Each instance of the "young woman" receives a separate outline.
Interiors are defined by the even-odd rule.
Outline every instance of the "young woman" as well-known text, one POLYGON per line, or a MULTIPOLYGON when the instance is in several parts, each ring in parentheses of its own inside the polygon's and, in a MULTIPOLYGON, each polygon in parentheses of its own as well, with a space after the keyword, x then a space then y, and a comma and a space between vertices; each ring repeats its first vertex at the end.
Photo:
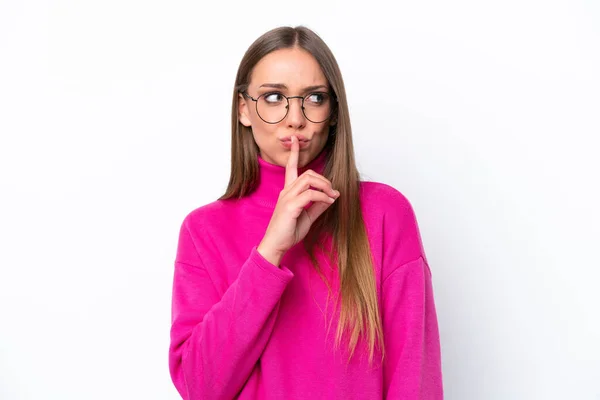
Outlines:
POLYGON ((305 27, 281 27, 265 33, 250 46, 240 63, 234 87, 232 110, 232 158, 230 182, 224 196, 187 214, 181 226, 174 270, 169 368, 175 386, 184 399, 443 399, 439 335, 430 272, 413 209, 405 196, 385 183, 361 181, 356 167, 349 114, 342 76, 333 54, 319 36, 305 27))

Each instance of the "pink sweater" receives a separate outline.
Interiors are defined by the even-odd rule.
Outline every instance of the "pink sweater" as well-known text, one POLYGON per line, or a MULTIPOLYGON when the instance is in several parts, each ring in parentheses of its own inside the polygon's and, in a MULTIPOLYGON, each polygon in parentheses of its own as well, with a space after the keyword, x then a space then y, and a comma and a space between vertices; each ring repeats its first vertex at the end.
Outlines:
MULTIPOLYGON (((257 247, 264 235, 285 179, 285 168, 267 162, 259 156, 261 182, 257 190, 241 200, 216 201, 192 210, 182 222, 174 267, 171 338, 169 350, 169 367, 173 382, 183 399, 378 399, 437 400, 443 397, 439 335, 430 273, 415 215, 409 202, 399 191, 383 183, 361 181, 360 198, 368 235, 374 258, 378 298, 381 309, 386 355, 382 364, 380 354, 376 351, 373 365, 369 368, 366 342, 361 340, 348 366, 346 342, 342 342, 337 352, 333 349, 339 309, 335 314, 328 336, 326 332, 333 307, 331 299, 326 310, 327 288, 313 267, 300 242, 284 255, 279 268, 257 253, 257 247)), ((308 165, 298 170, 298 176, 310 168, 321 173, 326 159, 325 150, 308 165)), ((329 279, 338 277, 335 268, 323 269, 329 279)), ((326 259, 318 257, 320 264, 326 259)))

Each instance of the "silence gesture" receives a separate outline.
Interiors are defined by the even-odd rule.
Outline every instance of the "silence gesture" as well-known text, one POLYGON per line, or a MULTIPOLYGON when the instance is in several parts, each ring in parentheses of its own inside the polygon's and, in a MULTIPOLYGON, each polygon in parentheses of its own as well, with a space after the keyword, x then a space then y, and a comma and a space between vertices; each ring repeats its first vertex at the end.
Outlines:
POLYGON ((296 136, 292 136, 292 146, 286 167, 284 188, 279 195, 278 200, 264 236, 257 249, 265 258, 275 265, 279 265, 281 259, 286 252, 305 237, 314 221, 339 197, 340 193, 332 188, 331 182, 323 176, 312 170, 308 170, 298 177, 299 144, 296 136), (310 202, 314 202, 310 207, 305 208, 310 202), (313 189, 309 187, 317 188, 318 190, 313 189))

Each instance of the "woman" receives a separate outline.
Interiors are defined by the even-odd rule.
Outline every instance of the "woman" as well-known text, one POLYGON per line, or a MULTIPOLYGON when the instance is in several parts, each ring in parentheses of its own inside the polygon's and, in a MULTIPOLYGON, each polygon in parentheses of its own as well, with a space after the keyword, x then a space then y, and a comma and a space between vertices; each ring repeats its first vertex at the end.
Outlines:
POLYGON ((169 363, 172 380, 183 399, 442 399, 442 386, 439 336, 430 274, 415 215, 409 201, 395 188, 382 183, 361 181, 355 164, 351 128, 343 80, 335 58, 320 37, 306 27, 281 27, 265 33, 250 46, 240 63, 235 84, 232 107, 232 154, 231 177, 225 194, 216 201, 189 212, 181 226, 174 270, 171 339, 169 363))

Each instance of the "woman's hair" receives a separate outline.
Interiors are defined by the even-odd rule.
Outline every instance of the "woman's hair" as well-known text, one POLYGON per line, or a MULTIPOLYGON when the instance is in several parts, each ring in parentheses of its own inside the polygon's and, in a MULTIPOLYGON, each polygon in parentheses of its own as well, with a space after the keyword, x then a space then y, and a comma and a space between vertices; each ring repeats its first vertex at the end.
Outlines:
POLYGON ((250 128, 240 123, 238 116, 238 94, 248 88, 254 66, 266 55, 279 49, 300 48, 311 54, 319 64, 338 103, 332 117, 335 124, 329 126, 329 136, 325 146, 328 153, 323 174, 340 193, 340 197, 314 222, 303 243, 317 272, 326 284, 331 296, 331 288, 320 269, 314 253, 315 244, 319 246, 323 254, 327 253, 333 266, 337 264, 340 280, 341 308, 335 344, 337 348, 345 332, 350 332, 348 361, 353 355, 360 337, 366 337, 370 352, 369 362, 372 363, 376 343, 380 346, 382 359, 385 351, 372 256, 361 210, 359 192, 359 174, 355 162, 349 113, 343 79, 337 62, 329 48, 317 34, 304 26, 275 28, 260 36, 248 49, 241 60, 236 77, 232 103, 232 144, 231 173, 227 191, 219 200, 244 197, 255 189, 259 181, 258 149, 250 128), (328 249, 323 248, 325 242, 330 244, 328 249))

